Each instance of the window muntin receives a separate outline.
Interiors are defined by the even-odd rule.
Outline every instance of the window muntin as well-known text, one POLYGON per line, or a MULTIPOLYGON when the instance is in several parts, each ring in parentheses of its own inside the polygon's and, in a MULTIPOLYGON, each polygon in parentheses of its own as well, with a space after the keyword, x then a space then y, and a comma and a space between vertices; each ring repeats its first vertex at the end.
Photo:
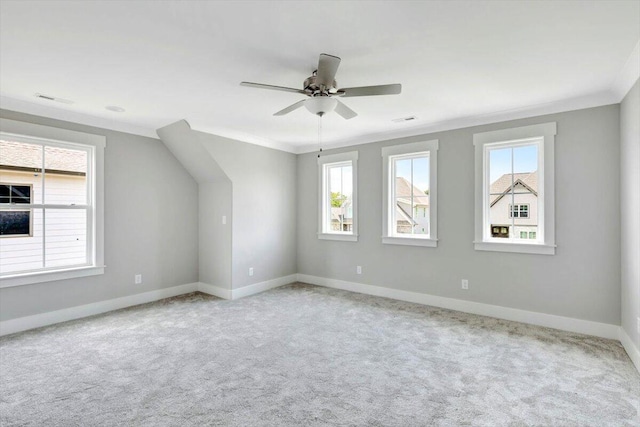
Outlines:
POLYGON ((357 235, 357 152, 321 156, 318 160, 319 166, 320 197, 319 204, 320 208, 318 237, 322 239, 344 240, 357 241, 357 235))
POLYGON ((556 127, 556 122, 541 124, 474 134, 476 179, 475 184, 475 235, 474 246, 476 250, 515 252, 553 255, 555 251, 554 159, 556 127), (525 209, 521 205, 529 205, 525 209))
POLYGON ((437 160, 438 140, 431 140, 392 146, 382 148, 384 185, 383 190, 383 243, 392 244, 437 247, 437 241, 437 160))
POLYGON ((6 193, 6 186, 10 187, 10 197, 0 199, 0 228, 9 228, 8 232, 13 234, 11 239, 0 239, 0 278, 12 277, 16 275, 42 273, 56 270, 94 266, 96 258, 95 239, 95 211, 93 177, 96 147, 88 145, 4 133, 0 133, 0 184, 0 195, 6 193), (29 233, 18 235, 18 231, 24 231, 28 220, 29 233), (29 188, 29 197, 22 191, 25 187, 29 188), (11 223, 5 221, 11 217, 11 223))

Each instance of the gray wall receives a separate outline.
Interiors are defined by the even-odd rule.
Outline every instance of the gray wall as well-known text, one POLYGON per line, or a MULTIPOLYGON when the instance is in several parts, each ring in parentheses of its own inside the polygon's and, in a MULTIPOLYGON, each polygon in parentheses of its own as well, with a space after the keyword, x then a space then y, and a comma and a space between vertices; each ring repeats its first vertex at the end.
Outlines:
POLYGON ((640 335, 636 327, 637 320, 640 316, 640 81, 637 81, 621 103, 621 166, 620 171, 621 205, 621 227, 622 307, 622 327, 633 342, 637 349, 640 349, 640 335))
POLYGON ((0 289, 0 321, 17 318, 194 282, 198 281, 198 189, 194 180, 159 140, 2 110, 0 117, 107 136, 105 155, 105 271, 103 275, 0 289), (143 274, 144 283, 139 285, 132 284, 135 273, 143 274))
POLYGON ((232 186, 229 178, 192 131, 188 122, 182 120, 157 130, 159 136, 163 142, 188 171, 198 184, 198 261, 199 269, 198 273, 199 281, 226 289, 232 289, 232 186), (227 224, 222 224, 222 216, 227 216, 227 224))
POLYGON ((232 185, 230 179, 226 178, 199 184, 199 281, 208 284, 231 290, 232 282, 232 185), (226 224, 222 223, 222 216, 226 216, 226 224))
POLYGON ((161 138, 200 183, 200 247, 204 252, 200 254, 200 281, 220 287, 234 289, 296 273, 296 224, 297 220, 296 189, 296 155, 202 132, 192 130, 184 120, 157 130, 161 138), (227 211, 227 226, 221 225, 221 217, 227 211), (248 271, 250 267, 254 268, 254 276, 249 276, 248 271), (206 183, 217 183, 212 186, 202 186, 206 183))
POLYGON ((296 273, 296 155, 289 153, 201 132, 193 131, 205 147, 231 180, 233 192, 232 245, 232 288, 235 289, 252 284, 289 275, 296 273), (250 277, 247 272, 250 267, 254 267, 254 276, 250 277))
POLYGON ((620 145, 619 105, 601 107, 431 134, 422 136, 362 145, 326 152, 359 151, 359 242, 317 240, 317 157, 315 153, 300 155, 298 161, 298 273, 380 286, 613 324, 620 323, 620 214, 619 179, 620 145), (473 133, 547 122, 556 120, 558 127, 556 142, 556 235, 557 251, 555 256, 474 251, 474 164, 473 133), (434 248, 382 245, 382 168, 381 147, 402 143, 439 138, 438 167, 438 227, 439 246, 434 248), (461 278, 470 279, 470 288, 467 292, 460 289, 461 278), (356 265, 363 265, 363 275, 356 275, 356 265))

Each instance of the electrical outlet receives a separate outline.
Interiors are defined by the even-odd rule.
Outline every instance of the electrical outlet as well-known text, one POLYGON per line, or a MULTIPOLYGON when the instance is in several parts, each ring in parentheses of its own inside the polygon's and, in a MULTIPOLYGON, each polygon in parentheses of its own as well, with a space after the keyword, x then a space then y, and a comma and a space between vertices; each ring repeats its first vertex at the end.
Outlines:
POLYGON ((134 277, 134 283, 137 284, 142 284, 142 274, 136 274, 134 277))
POLYGON ((249 270, 249 276, 253 276, 254 272, 254 268, 252 267, 250 267, 249 270))
POLYGON ((466 279, 462 279, 461 284, 462 289, 464 290, 468 290, 469 288, 469 281, 466 279))
POLYGON ((356 268, 356 272, 358 275, 362 274, 362 268, 361 266, 357 266, 356 268))
POLYGON ((222 224, 225 225, 226 225, 227 221, 227 217, 226 216, 222 216, 222 224))

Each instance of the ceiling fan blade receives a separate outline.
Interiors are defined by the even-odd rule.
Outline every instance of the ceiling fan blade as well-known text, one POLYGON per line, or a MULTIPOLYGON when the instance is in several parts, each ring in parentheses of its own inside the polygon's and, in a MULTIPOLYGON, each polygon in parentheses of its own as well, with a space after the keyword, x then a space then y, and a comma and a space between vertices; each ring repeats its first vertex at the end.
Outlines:
POLYGON ((335 112, 347 120, 357 116, 356 112, 352 110, 343 103, 336 99, 337 103, 336 107, 335 108, 335 112))
POLYGON ((301 100, 275 113, 274 116, 281 116, 289 113, 303 106, 306 100, 301 100))
POLYGON ((342 88, 338 90, 337 95, 344 97, 366 96, 383 95, 395 95, 401 93, 401 84, 391 84, 387 85, 367 86, 362 87, 342 88))
POLYGON ((321 54, 319 60, 317 71, 317 75, 316 84, 320 86, 322 85, 328 88, 332 88, 333 84, 337 70, 341 60, 339 57, 334 56, 326 54, 321 54))
POLYGON ((244 81, 239 84, 242 86, 258 88, 290 92, 303 94, 308 95, 304 90, 286 87, 258 83, 248 82, 244 82, 244 81))

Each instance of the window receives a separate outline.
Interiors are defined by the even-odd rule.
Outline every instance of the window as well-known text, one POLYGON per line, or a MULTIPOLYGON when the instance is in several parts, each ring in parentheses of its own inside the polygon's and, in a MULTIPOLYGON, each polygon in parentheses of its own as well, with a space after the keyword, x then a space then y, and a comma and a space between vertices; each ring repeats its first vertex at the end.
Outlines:
POLYGON ((387 147, 382 148, 384 185, 383 228, 383 244, 394 244, 437 247, 436 197, 437 193, 437 158, 438 140, 433 140, 387 147))
MULTIPOLYGON (((31 199, 32 185, 19 185, 0 182, 0 234, 0 238, 24 236, 30 236, 32 232, 31 210, 2 209, 1 206, 14 205, 14 207, 23 204, 31 204, 31 199)), ((0 142, 0 149, 2 148, 0 142)))
POLYGON ((507 225, 492 225, 491 228, 491 233, 492 237, 501 238, 508 238, 509 236, 509 228, 511 228, 507 225))
POLYGON ((103 256, 102 241, 103 237, 102 190, 104 137, 3 119, 0 122, 0 287, 13 286, 103 273, 103 256))
POLYGON ((357 241, 357 164, 358 152, 352 152, 339 154, 319 156, 318 161, 319 167, 320 199, 319 228, 318 237, 321 239, 357 241))
POLYGON ((474 141, 476 156, 476 201, 475 206, 476 228, 475 249, 480 250, 548 254, 555 254, 554 209, 554 143, 556 131, 555 122, 518 128, 475 134, 474 141))
POLYGON ((509 205, 509 212, 510 218, 528 218, 529 216, 529 205, 527 204, 516 205, 518 204, 514 205, 509 205))

